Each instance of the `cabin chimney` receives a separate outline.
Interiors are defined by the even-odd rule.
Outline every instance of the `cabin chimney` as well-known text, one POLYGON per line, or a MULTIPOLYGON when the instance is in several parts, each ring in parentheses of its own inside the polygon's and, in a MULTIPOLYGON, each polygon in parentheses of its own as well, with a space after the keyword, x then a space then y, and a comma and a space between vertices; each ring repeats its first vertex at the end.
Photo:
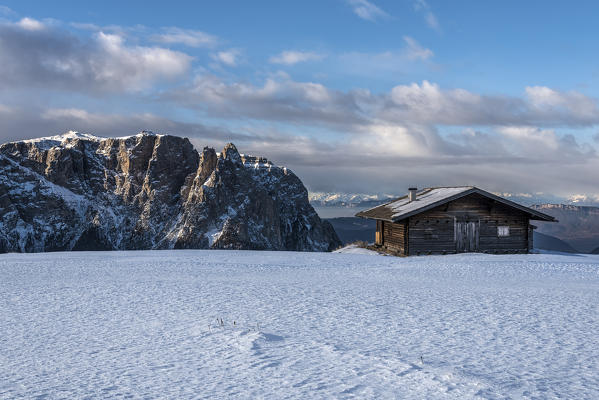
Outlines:
POLYGON ((412 187, 408 189, 409 193, 408 196, 409 202, 415 201, 416 199, 417 188, 416 187, 412 187))

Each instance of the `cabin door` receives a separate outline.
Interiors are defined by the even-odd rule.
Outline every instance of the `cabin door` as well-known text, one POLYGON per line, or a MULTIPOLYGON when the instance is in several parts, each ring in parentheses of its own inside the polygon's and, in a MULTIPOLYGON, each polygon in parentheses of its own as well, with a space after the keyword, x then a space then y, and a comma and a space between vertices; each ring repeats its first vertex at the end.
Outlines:
POLYGON ((456 253, 473 252, 477 252, 479 248, 479 221, 456 221, 454 230, 456 246, 456 253))

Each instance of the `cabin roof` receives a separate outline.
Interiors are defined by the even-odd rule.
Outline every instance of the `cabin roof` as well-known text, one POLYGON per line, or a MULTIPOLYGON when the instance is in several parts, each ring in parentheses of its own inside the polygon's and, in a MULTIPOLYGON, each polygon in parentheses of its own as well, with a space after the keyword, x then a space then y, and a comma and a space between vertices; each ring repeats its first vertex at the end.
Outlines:
POLYGON ((410 202, 407 195, 378 206, 357 213, 356 216, 366 218, 396 222, 431 209, 438 206, 474 193, 476 193, 519 210, 530 215, 532 220, 556 221, 553 217, 538 211, 511 201, 478 188, 473 186, 459 186, 457 187, 434 187, 424 189, 416 193, 416 200, 410 202))

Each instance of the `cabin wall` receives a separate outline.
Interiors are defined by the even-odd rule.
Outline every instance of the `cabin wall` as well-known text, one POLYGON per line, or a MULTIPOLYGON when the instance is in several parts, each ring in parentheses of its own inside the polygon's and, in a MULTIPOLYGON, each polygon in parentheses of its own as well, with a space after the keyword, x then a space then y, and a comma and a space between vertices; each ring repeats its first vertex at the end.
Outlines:
POLYGON ((406 255, 407 230, 407 226, 405 222, 400 222, 394 223, 386 221, 377 221, 377 239, 379 234, 381 239, 382 239, 380 244, 383 248, 391 253, 399 255, 406 255), (380 234, 378 232, 380 222, 380 234))
POLYGON ((456 252, 456 246, 454 234, 454 217, 441 210, 441 211, 429 212, 409 218, 408 222, 409 238, 408 243, 409 255, 430 254, 450 254, 456 252))
POLYGON ((409 255, 428 254, 447 254, 456 253, 455 222, 474 222, 477 226, 477 251, 492 253, 526 253, 529 249, 529 217, 525 213, 477 194, 473 194, 409 218, 408 223, 407 247, 409 255), (498 226, 509 226, 509 236, 502 237, 498 236, 498 226))

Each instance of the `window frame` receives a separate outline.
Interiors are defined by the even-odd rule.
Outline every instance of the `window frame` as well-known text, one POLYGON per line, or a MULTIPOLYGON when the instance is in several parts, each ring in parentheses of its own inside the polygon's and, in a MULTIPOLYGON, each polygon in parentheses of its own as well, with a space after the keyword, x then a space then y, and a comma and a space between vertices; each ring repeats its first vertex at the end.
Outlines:
POLYGON ((497 236, 500 237, 509 237, 510 235, 510 229, 509 225, 498 225, 497 228, 497 236))

